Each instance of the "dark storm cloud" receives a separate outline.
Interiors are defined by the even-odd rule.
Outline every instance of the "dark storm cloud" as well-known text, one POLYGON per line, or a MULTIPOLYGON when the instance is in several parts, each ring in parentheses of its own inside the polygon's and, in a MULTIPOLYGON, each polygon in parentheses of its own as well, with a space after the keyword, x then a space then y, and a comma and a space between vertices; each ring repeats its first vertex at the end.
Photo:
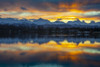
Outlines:
MULTIPOLYGON (((69 4, 69 6, 73 4, 77 4, 77 6, 76 6, 72 8, 72 7, 66 9, 70 9, 77 8, 79 10, 100 10, 100 0, 0 0, 0 9, 4 10, 5 8, 8 9, 14 9, 16 7, 21 7, 22 10, 26 10, 26 7, 33 9, 41 10, 46 11, 59 11, 60 8, 58 7, 64 4, 68 6, 69 4), (60 3, 64 3, 60 5, 59 6, 60 3), (23 7, 24 5, 24 9, 23 7)), ((65 9, 67 8, 62 8, 65 9)))
POLYGON ((27 10, 27 8, 23 7, 19 7, 23 10, 27 10))
POLYGON ((92 10, 90 9, 95 10, 100 10, 100 3, 98 4, 88 4, 80 8, 86 10, 92 10))

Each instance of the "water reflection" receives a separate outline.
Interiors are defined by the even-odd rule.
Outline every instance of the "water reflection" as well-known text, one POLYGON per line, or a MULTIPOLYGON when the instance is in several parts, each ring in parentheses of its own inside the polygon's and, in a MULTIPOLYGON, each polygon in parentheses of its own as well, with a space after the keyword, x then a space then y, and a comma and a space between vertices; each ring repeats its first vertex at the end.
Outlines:
POLYGON ((24 38, 26 39, 22 38, 0 38, 0 67, 81 67, 79 66, 84 67, 100 67, 100 43, 99 38, 80 38, 76 37, 78 38, 72 37, 42 37, 38 38, 24 38))
POLYGON ((32 37, 28 36, 30 37, 26 36, 28 37, 24 36, 26 37, 4 37, 0 38, 0 43, 8 43, 8 44, 21 42, 22 43, 32 42, 42 44, 42 43, 46 43, 52 40, 57 42, 57 43, 61 41, 67 40, 69 42, 74 42, 78 44, 81 42, 83 43, 88 40, 89 41, 92 43, 96 42, 100 42, 100 38, 88 37, 75 37, 61 36, 40 36, 36 37, 38 36, 32 37))

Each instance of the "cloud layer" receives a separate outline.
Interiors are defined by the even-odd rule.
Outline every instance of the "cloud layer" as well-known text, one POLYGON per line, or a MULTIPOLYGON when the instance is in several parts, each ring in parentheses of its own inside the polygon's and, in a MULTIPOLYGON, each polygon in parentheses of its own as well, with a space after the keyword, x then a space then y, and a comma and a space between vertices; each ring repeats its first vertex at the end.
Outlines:
POLYGON ((67 17, 69 18, 73 17, 82 19, 87 20, 87 19, 89 20, 93 19, 99 21, 100 17, 99 19, 100 13, 100 0, 0 0, 0 14, 4 17, 11 17, 20 18, 18 17, 23 18, 29 18, 27 19, 33 18, 37 18, 41 17, 46 19, 50 19, 54 18, 52 19, 62 18, 64 20, 63 18, 67 17), (18 13, 17 14, 17 15, 14 14, 18 13), (5 15, 7 16, 4 16, 5 15))

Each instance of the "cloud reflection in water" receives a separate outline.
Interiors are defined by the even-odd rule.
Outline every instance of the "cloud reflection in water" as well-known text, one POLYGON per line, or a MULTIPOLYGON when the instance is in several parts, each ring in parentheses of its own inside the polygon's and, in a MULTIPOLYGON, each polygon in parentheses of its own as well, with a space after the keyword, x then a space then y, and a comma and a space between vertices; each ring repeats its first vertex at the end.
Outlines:
MULTIPOLYGON (((31 42, 25 43, 17 42, 19 43, 9 44, 0 44, 0 63, 4 63, 2 62, 7 63, 32 63, 34 65, 35 63, 35 65, 39 63, 47 63, 60 64, 64 66, 65 65, 69 63, 70 64, 77 64, 75 65, 79 64, 78 65, 82 64, 86 66, 89 65, 99 66, 100 64, 99 65, 100 59, 99 60, 100 52, 100 43, 98 42, 91 43, 90 41, 86 41, 83 43, 81 42, 78 44, 74 42, 68 42, 67 40, 61 41, 59 41, 59 43, 56 42, 52 40, 46 43, 41 44, 32 42, 31 44, 31 42)), ((53 65, 56 67, 63 67, 59 65, 60 66, 53 65)))

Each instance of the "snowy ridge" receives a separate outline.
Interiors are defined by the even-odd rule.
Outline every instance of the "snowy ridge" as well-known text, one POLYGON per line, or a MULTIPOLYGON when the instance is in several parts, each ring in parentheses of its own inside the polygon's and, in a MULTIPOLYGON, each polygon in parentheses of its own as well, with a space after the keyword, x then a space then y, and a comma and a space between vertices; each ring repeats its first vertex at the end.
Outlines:
MULTIPOLYGON (((43 18, 35 19, 32 21, 25 19, 17 20, 19 19, 11 18, 0 18, 0 24, 3 25, 8 25, 21 26, 19 25, 28 26, 35 26, 33 25, 37 26, 35 25, 41 25, 45 27, 61 27, 59 28, 68 27, 100 27, 100 22, 91 21, 88 25, 85 21, 81 21, 78 19, 74 21, 69 21, 66 23, 63 22, 58 19, 58 20, 54 22, 50 22, 49 20, 41 19, 43 18)), ((31 18, 31 20, 32 20, 32 19, 31 18)))

